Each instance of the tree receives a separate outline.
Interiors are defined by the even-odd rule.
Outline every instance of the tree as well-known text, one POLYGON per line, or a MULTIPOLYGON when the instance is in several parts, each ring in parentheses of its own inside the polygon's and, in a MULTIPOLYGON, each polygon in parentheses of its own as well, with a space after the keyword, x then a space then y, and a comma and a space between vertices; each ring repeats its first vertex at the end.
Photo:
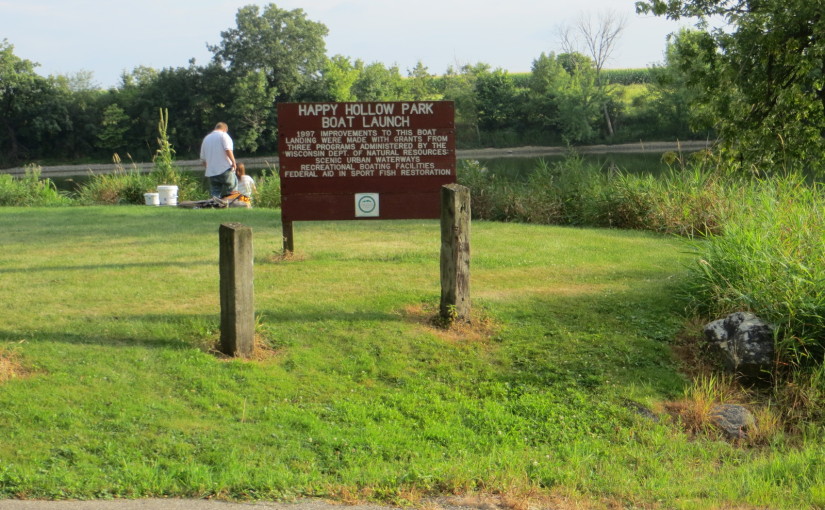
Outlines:
POLYGON ((103 111, 102 118, 100 122, 101 126, 97 136, 99 140, 98 145, 101 148, 111 152, 117 152, 123 149, 126 145, 126 140, 125 136, 129 129, 130 119, 123 109, 116 102, 106 107, 103 111))
POLYGON ((352 87, 358 78, 361 70, 355 66, 348 57, 340 55, 336 55, 326 61, 322 74, 322 80, 323 100, 337 102, 354 101, 355 97, 352 91, 352 87))
POLYGON ((297 100, 302 89, 312 88, 313 82, 320 79, 326 61, 324 37, 329 33, 327 27, 321 23, 308 20, 302 8, 289 11, 280 9, 274 4, 270 3, 261 10, 258 5, 248 5, 240 8, 236 15, 236 27, 221 32, 222 42, 215 46, 207 46, 213 53, 215 62, 226 67, 236 76, 246 76, 249 72, 262 71, 266 77, 269 89, 275 92, 278 100, 297 100))
POLYGON ((722 151, 733 162, 756 173, 770 173, 778 169, 805 168, 822 173, 825 168, 825 69, 825 9, 820 2, 805 0, 648 0, 636 2, 637 11, 671 18, 698 17, 698 25, 706 34, 691 59, 682 59, 679 64, 684 71, 702 71, 691 73, 691 81, 698 91, 697 102, 714 114, 722 151), (713 16, 727 21, 728 27, 710 29, 708 19, 713 16))
POLYGON ((593 70, 594 66, 593 60, 589 57, 579 52, 572 52, 559 54, 557 57, 558 62, 561 66, 568 74, 573 75, 577 73, 593 70))
POLYGON ((517 92, 513 78, 507 72, 500 69, 491 72, 477 73, 475 83, 475 90, 477 105, 477 113, 479 126, 482 130, 489 131, 505 130, 512 127, 515 123, 516 103, 517 92))
POLYGON ((13 52, 14 47, 4 39, 0 44, 0 162, 12 164, 27 156, 36 156, 43 153, 43 147, 49 139, 69 126, 69 122, 65 101, 61 101, 60 92, 56 87, 54 81, 37 75, 34 71, 36 64, 18 57, 13 52))
POLYGON ((455 105, 456 137, 458 141, 469 146, 479 144, 481 140, 478 115, 477 100, 475 93, 475 85, 477 76, 482 73, 489 72, 490 66, 484 63, 478 63, 474 65, 464 65, 457 69, 451 66, 447 71, 441 81, 444 99, 453 101, 455 105))
POLYGON ((233 91, 234 95, 230 112, 233 118, 232 122, 237 125, 235 143, 238 149, 254 152, 261 146, 266 145, 268 141, 271 146, 276 145, 275 131, 270 127, 275 125, 275 117, 276 113, 274 91, 266 88, 266 79, 262 71, 251 71, 239 79, 236 83, 233 91))
POLYGON ((592 60, 596 86, 599 92, 601 107, 604 116, 605 126, 608 136, 613 136, 614 130, 609 108, 609 91, 607 90, 609 83, 603 78, 602 71, 612 55, 617 42, 625 27, 626 19, 612 11, 605 11, 595 20, 588 14, 580 15, 574 28, 564 27, 561 31, 561 41, 563 50, 568 54, 574 54, 579 53, 579 47, 584 45, 584 51, 592 60))
POLYGON ((398 101, 406 99, 406 89, 404 80, 397 66, 388 68, 378 61, 366 66, 361 62, 357 60, 356 67, 360 72, 358 77, 350 88, 352 93, 358 101, 398 101))
POLYGON ((438 100, 442 98, 441 94, 436 90, 434 77, 429 72, 427 67, 419 60, 414 69, 408 71, 408 79, 409 99, 417 101, 422 100, 438 100))

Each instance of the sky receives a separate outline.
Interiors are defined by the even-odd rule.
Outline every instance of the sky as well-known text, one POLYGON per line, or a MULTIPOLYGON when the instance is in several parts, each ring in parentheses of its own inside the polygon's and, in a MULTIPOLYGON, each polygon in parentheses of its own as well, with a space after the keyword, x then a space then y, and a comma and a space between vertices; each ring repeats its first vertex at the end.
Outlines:
MULTIPOLYGON (((640 68, 662 63, 667 35, 688 24, 635 13, 633 0, 280 0, 274 2, 281 10, 303 9, 309 19, 325 24, 330 31, 325 40, 328 56, 338 55, 397 67, 404 76, 421 61, 431 74, 442 74, 450 67, 482 63, 514 73, 530 71, 532 62, 542 53, 561 52, 559 32, 562 27, 573 27, 582 16, 596 21, 607 13, 625 19, 625 26, 606 68, 640 68)), ((40 64, 34 69, 42 76, 91 72, 93 84, 104 89, 119 85, 121 75, 143 65, 157 69, 187 67, 193 57, 198 65, 206 65, 213 55, 206 46, 220 44, 222 31, 235 27, 235 15, 240 7, 253 4, 263 7, 271 2, 233 0, 0 0, 0 38, 14 46, 15 56, 40 64)))

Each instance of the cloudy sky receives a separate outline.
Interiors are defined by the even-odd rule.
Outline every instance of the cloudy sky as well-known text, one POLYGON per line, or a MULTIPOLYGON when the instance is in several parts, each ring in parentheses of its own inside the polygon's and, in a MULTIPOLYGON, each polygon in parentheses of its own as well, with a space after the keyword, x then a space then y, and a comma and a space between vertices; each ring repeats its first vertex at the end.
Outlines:
MULTIPOLYGON (((667 35, 686 24, 635 14, 634 0, 282 0, 274 2, 280 9, 303 9, 309 18, 328 26, 327 54, 398 66, 403 75, 420 61, 434 74, 441 74, 451 66, 483 62, 511 72, 529 72, 533 60, 543 52, 560 52, 559 28, 574 25, 582 15, 596 20, 606 13, 625 18, 624 30, 607 68, 645 67, 662 62, 667 35)), ((121 73, 142 65, 155 68, 186 67, 191 58, 204 65, 212 58, 206 44, 219 44, 221 31, 235 26, 234 16, 240 7, 251 4, 263 6, 269 3, 241 0, 0 0, 0 37, 13 45, 16 56, 41 64, 36 70, 42 75, 92 72, 94 83, 102 87, 117 86, 121 73)))

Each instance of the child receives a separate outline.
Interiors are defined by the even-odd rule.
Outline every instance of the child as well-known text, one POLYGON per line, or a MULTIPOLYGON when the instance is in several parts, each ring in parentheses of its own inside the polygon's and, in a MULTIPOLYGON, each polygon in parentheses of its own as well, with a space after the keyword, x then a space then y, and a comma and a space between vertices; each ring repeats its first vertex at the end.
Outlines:
POLYGON ((251 198, 253 194, 257 189, 253 178, 245 173, 245 167, 243 163, 237 163, 236 170, 238 181, 237 189, 239 192, 247 197, 251 198))

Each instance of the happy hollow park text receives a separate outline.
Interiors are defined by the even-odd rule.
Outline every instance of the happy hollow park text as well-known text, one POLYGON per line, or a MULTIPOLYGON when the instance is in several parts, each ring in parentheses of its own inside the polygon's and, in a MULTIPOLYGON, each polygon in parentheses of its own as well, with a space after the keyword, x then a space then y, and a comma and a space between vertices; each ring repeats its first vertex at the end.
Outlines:
POLYGON ((441 186, 456 182, 454 103, 449 101, 419 101, 414 102, 294 103, 278 103, 279 156, 282 197, 282 215, 285 222, 308 220, 439 218, 439 195, 441 186))

